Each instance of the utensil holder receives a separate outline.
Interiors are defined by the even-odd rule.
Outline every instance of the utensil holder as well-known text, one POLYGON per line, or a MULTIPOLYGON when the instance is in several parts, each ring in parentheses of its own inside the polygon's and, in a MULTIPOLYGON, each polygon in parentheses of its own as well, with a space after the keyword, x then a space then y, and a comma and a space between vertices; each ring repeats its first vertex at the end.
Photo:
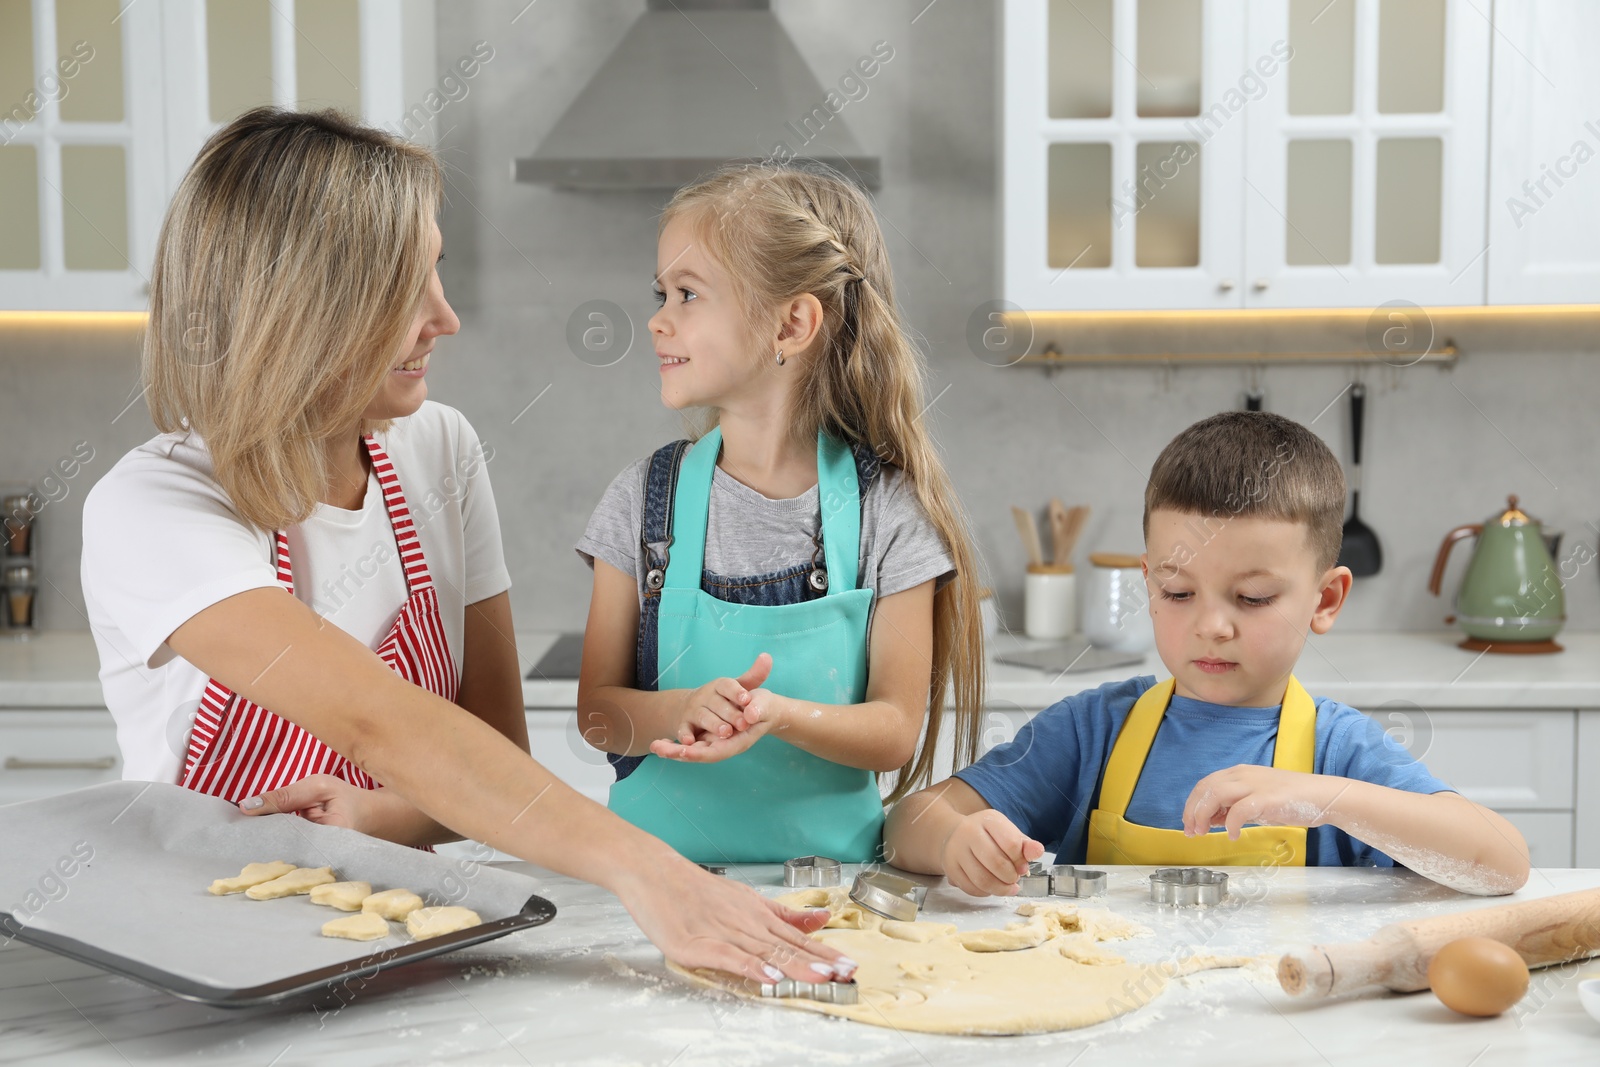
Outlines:
POLYGON ((1033 564, 1028 567, 1025 582, 1024 631, 1029 638, 1050 640, 1071 636, 1076 630, 1076 578, 1072 564, 1033 564))

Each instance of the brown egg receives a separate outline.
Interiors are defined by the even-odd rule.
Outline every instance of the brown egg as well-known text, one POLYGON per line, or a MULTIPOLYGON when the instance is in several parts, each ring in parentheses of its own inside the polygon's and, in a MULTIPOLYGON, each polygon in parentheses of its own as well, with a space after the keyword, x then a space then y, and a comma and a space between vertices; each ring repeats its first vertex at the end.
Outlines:
POLYGON ((1525 963, 1514 949, 1498 941, 1481 937, 1466 937, 1447 943, 1438 950, 1428 968, 1429 984, 1442 1003, 1459 1013, 1482 1017, 1498 1015, 1522 999, 1529 987, 1529 972, 1525 963))

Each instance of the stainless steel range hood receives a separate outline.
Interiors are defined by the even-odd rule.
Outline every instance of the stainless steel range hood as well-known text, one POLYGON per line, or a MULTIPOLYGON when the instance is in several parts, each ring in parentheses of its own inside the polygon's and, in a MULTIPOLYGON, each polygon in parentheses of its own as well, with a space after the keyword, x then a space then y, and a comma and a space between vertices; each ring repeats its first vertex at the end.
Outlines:
MULTIPOLYGON (((879 187, 880 159, 864 152, 845 124, 847 118, 825 106, 828 96, 765 0, 650 0, 644 12, 531 156, 514 161, 516 181, 587 190, 677 188, 730 160, 760 160, 787 155, 824 162, 871 189, 879 187)), ((840 74, 855 73, 848 57, 840 59, 840 74)))

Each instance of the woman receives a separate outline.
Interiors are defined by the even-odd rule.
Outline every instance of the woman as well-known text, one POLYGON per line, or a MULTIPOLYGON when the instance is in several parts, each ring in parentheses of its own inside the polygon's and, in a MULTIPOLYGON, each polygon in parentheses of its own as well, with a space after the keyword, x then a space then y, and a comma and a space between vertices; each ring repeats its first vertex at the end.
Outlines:
POLYGON ((92 491, 85 504, 82 576, 105 689, 130 777, 177 781, 260 813, 331 808, 345 824, 417 845, 461 834, 612 891, 670 960, 763 980, 849 973, 838 953, 806 937, 826 916, 793 912, 701 869, 570 789, 528 756, 504 564, 484 453, 464 418, 426 400, 425 369, 437 339, 459 328, 438 281, 440 172, 431 153, 333 114, 255 109, 213 135, 176 192, 158 244, 142 373, 159 436, 129 453, 92 491), (199 703, 192 730, 180 713, 199 703))

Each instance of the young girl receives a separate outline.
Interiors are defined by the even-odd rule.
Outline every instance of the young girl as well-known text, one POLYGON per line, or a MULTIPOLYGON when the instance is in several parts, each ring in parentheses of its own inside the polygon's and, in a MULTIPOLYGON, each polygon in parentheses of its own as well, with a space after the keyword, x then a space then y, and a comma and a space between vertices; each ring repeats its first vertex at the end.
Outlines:
POLYGON ((584 736, 609 754, 617 774, 609 807, 699 862, 774 862, 811 853, 855 863, 880 859, 884 801, 874 774, 898 771, 891 800, 929 780, 947 683, 955 687, 957 760, 969 763, 976 745, 983 688, 983 656, 972 548, 949 481, 923 424, 922 360, 899 319, 882 235, 866 195, 832 172, 741 164, 680 190, 664 211, 658 244, 657 293, 662 308, 650 321, 664 404, 709 409, 711 428, 694 443, 678 441, 623 470, 601 500, 577 549, 595 571, 577 704, 584 736))

